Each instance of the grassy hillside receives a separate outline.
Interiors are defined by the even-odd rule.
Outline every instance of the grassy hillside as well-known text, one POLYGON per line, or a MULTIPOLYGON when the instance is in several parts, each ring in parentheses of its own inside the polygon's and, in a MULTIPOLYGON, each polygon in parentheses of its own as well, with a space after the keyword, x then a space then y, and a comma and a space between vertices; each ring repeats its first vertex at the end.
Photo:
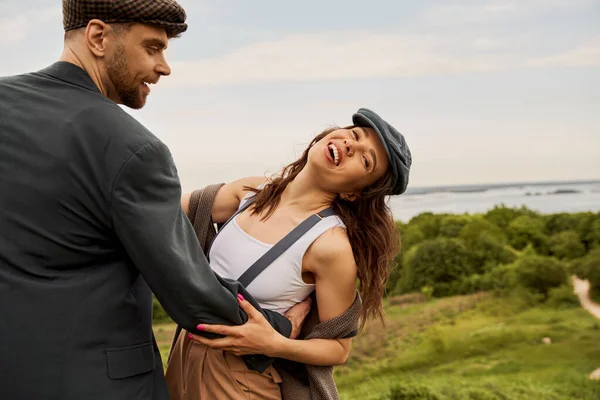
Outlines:
POLYGON ((400 304, 403 298, 392 298, 387 309, 389 320, 385 328, 373 323, 354 343, 352 357, 347 365, 336 370, 336 378, 342 399, 480 399, 540 400, 547 399, 600 399, 600 382, 589 381, 586 376, 600 365, 600 322, 578 307, 551 308, 547 306, 533 306, 527 295, 499 298, 479 294, 441 299, 419 304, 400 304), (551 338, 551 345, 541 342, 544 337, 551 338))
MULTIPOLYGON (((421 295, 400 296, 386 300, 387 322, 385 328, 376 322, 368 325, 362 335, 354 341, 351 358, 346 366, 336 368, 336 380, 342 399, 438 400, 453 399, 489 400, 493 399, 522 400, 595 400, 600 399, 600 382, 588 380, 587 375, 600 366, 600 323, 575 303, 560 307, 535 304, 529 295, 523 294, 499 298, 486 294, 478 294, 445 298, 428 301, 421 295), (551 338, 551 345, 541 342, 544 337, 551 338)), ((169 348, 174 324, 155 325, 155 330, 164 361, 169 348)))
POLYGON ((158 323, 154 324, 154 331, 156 340, 161 353, 164 368, 166 368, 166 364, 167 358, 176 326, 174 323, 171 322, 167 323, 158 323))

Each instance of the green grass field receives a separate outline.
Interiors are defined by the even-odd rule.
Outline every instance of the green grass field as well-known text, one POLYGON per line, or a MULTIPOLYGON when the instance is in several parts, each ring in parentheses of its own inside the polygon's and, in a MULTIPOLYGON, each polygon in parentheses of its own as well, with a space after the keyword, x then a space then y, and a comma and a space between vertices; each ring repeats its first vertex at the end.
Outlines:
MULTIPOLYGON (((351 357, 347 365, 336 368, 336 377, 341 399, 430 400, 459 399, 487 400, 496 399, 517 400, 600 399, 600 382, 588 380, 588 374, 600 366, 600 322, 579 307, 555 308, 531 304, 524 295, 498 298, 485 294, 476 294, 415 303, 415 296, 407 303, 407 296, 386 300, 387 322, 385 328, 377 323, 369 324, 361 335, 354 341, 351 357), (551 345, 541 342, 544 337, 551 338, 551 345)), ((174 325, 156 325, 155 330, 164 359, 168 353, 174 325)))
POLYGON ((176 326, 174 323, 163 323, 161 324, 155 324, 154 329, 155 337, 160 350, 164 367, 166 368, 166 364, 167 358, 176 326))
POLYGON ((347 365, 336 370, 336 378, 342 399, 515 399, 600 399, 600 382, 588 380, 587 375, 600 366, 600 322, 579 307, 557 309, 544 306, 530 307, 527 301, 518 296, 511 298, 495 298, 486 294, 442 299, 420 304, 391 305, 387 308, 389 320, 385 329, 374 323, 354 342, 352 358, 347 365), (551 338, 551 345, 542 344, 543 337, 551 338), (394 396, 386 393, 396 386, 394 396))

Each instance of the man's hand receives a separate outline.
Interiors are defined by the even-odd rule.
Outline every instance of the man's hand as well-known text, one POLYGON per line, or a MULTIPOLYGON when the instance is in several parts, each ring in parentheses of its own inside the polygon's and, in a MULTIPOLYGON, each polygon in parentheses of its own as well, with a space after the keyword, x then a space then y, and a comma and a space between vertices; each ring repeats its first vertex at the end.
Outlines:
POLYGON ((292 326, 292 330, 291 334, 290 339, 296 339, 300 332, 304 323, 306 317, 310 311, 312 303, 312 298, 309 296, 303 301, 297 304, 288 310, 284 315, 287 318, 291 321, 292 326))

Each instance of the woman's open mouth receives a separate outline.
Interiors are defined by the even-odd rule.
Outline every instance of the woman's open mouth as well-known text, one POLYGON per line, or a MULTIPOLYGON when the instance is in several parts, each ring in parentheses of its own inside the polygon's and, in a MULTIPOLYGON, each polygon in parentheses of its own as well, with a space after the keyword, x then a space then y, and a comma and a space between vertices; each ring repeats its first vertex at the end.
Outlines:
POLYGON ((339 150, 334 144, 330 143, 327 147, 327 151, 329 156, 330 161, 333 162, 334 165, 339 166, 340 161, 340 157, 339 150))

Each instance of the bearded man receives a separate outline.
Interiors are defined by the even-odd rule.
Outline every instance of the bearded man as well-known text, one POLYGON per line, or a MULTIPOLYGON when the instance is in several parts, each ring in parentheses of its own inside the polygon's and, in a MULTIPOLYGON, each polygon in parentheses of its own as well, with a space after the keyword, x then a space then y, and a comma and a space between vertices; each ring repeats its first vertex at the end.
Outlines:
MULTIPOLYGON (((214 275, 199 245, 192 227, 182 210, 180 181, 168 147, 117 105, 138 109, 144 106, 152 85, 171 72, 164 53, 169 41, 187 29, 185 11, 173 0, 63 0, 64 51, 59 61, 38 72, 0 78, 0 395, 1 399, 121 400, 168 399, 160 355, 151 329, 152 291, 173 319, 186 330, 200 334, 196 327, 199 323, 237 325, 247 322, 247 315, 238 307, 237 294, 252 299, 238 283, 224 281, 214 275)), ((271 324, 288 338, 301 319, 290 316, 294 323, 276 313, 263 312, 271 324)), ((245 361, 259 371, 269 359, 249 355, 245 361)))

